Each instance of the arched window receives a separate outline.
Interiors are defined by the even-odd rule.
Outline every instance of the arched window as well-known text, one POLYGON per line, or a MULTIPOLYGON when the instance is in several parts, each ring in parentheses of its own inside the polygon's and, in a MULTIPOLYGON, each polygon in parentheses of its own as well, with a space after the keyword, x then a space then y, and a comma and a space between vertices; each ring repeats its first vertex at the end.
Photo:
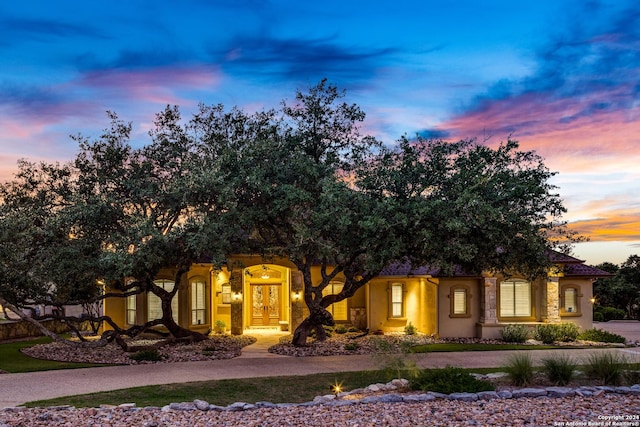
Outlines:
POLYGON ((500 305, 500 317, 532 317, 531 283, 522 279, 511 279, 500 282, 500 305))
MULTIPOLYGON (((162 318, 162 312, 161 299, 156 295, 150 292, 148 294, 148 303, 147 318, 149 321, 162 318)), ((178 324, 179 314, 179 293, 177 293, 172 300, 171 304, 173 320, 178 324)), ((164 289, 165 291, 170 292, 174 289, 175 282, 165 279, 154 280, 154 284, 164 289)))
POLYGON ((561 312, 562 315, 572 316, 570 315, 581 315, 580 304, 580 299, 581 295, 577 286, 573 285, 566 285, 561 288, 560 300, 561 312))

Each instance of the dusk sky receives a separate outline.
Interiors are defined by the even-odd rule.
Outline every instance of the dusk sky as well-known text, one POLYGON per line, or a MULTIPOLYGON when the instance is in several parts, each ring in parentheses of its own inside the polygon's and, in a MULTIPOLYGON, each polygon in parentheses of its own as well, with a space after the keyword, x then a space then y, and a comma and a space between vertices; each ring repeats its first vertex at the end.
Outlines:
POLYGON ((10 180, 18 159, 65 161, 73 158, 78 148, 69 135, 96 137, 110 124, 104 111, 111 110, 134 125, 134 145, 149 143, 148 131, 154 118, 167 104, 178 105, 187 118, 199 103, 234 105, 249 111, 268 109, 326 78, 347 92, 348 101, 358 103, 367 114, 364 131, 392 145, 403 133, 448 139, 473 138, 493 146, 511 137, 520 141, 522 149, 536 149, 550 169, 559 173, 553 180, 564 200, 571 227, 591 237, 590 242, 577 245, 573 254, 593 265, 606 261, 620 263, 640 251, 640 8, 636 0, 438 1, 336 1, 310 2, 242 0, 124 1, 97 2, 68 0, 61 2, 27 0, 0 4, 0 181, 10 180))

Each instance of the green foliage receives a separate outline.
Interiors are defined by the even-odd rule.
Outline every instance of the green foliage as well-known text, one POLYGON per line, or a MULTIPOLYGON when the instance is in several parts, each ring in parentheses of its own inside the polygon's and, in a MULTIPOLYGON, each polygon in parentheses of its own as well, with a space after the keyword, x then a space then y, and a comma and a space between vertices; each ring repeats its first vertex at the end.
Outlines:
POLYGON ((415 326, 410 322, 404 327, 405 334, 410 335, 415 335, 417 332, 417 327, 415 326))
POLYGON ((573 377, 576 367, 576 365, 572 359, 565 354, 554 356, 542 359, 543 364, 543 368, 548 380, 557 385, 562 386, 568 385, 573 377))
POLYGON ((141 350, 130 355, 130 359, 137 361, 160 361, 164 358, 157 349, 144 349, 146 350, 141 350))
POLYGON ((531 357, 528 353, 519 353, 511 356, 508 360, 505 370, 508 373, 512 383, 517 386, 525 386, 531 383, 534 374, 533 363, 531 357))
POLYGON ((576 340, 579 334, 579 328, 576 324, 569 322, 564 323, 554 324, 543 324, 537 325, 533 332, 533 336, 535 340, 541 341, 546 344, 551 344, 556 341, 565 342, 571 342, 576 340))
POLYGON ((624 372, 624 378, 627 384, 631 385, 640 384, 640 363, 636 362, 637 363, 628 363, 624 372))
POLYGON ((409 341, 401 340, 399 346, 395 343, 382 338, 372 339, 369 342, 373 349, 372 356, 378 365, 381 371, 386 372, 388 380, 409 376, 410 377, 414 376, 418 372, 418 368, 413 357, 411 350, 413 344, 409 341))
POLYGON ((596 312, 594 308, 593 319, 596 322, 604 322, 605 320, 604 316, 602 312, 596 312))
POLYGON ((359 343, 358 343, 354 341, 353 342, 349 342, 344 344, 344 349, 350 351, 355 351, 359 349, 360 347, 359 343))
POLYGON ((530 335, 530 330, 526 325, 518 324, 508 324, 502 329, 501 334, 502 340, 509 343, 521 343, 527 341, 530 335))
POLYGON ((336 325, 336 327, 334 329, 335 333, 340 334, 344 334, 348 332, 348 328, 344 325, 340 324, 341 325, 336 325))
POLYGON ((538 341, 541 341, 546 344, 550 344, 556 341, 557 335, 557 329, 556 325, 552 324, 541 324, 536 326, 533 332, 533 338, 538 341))
POLYGON ((459 392, 469 392, 474 393, 482 391, 488 391, 495 390, 495 386, 491 382, 479 380, 467 372, 460 368, 448 366, 441 369, 427 369, 419 371, 417 375, 410 380, 410 387, 415 390, 419 390, 436 392, 449 394, 459 392))
POLYGON ((216 320, 214 326, 214 331, 217 333, 221 334, 225 333, 226 329, 226 324, 224 321, 220 320, 216 320))
POLYGON ((591 379, 599 381, 605 385, 619 385, 622 380, 624 371, 628 361, 625 357, 617 353, 609 352, 595 352, 588 355, 584 368, 586 375, 591 379))
POLYGON ((599 314, 603 320, 601 321, 623 320, 625 316, 625 310, 613 307, 599 306, 599 305, 594 307, 594 315, 599 314))
POLYGON ((592 328, 584 331, 579 334, 577 338, 584 341, 588 341, 608 343, 625 343, 626 341, 625 337, 619 335, 611 332, 596 328, 592 328))
POLYGON ((355 332, 359 332, 359 329, 353 326, 352 326, 348 328, 347 332, 353 333, 355 332))

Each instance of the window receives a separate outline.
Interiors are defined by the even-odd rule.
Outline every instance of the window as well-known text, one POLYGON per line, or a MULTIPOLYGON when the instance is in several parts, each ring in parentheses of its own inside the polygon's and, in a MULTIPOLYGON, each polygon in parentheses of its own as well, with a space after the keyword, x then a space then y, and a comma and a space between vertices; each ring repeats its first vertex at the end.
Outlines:
POLYGON ((403 283, 391 283, 389 287, 389 318, 401 318, 405 317, 404 285, 403 283))
MULTIPOLYGON (((347 299, 334 303, 326 309, 332 314, 335 321, 348 321, 347 310, 347 299)), ((326 288, 322 292, 323 296, 340 293, 342 291, 344 284, 339 282, 330 282, 326 288)))
POLYGON ((126 320, 127 324, 132 325, 136 325, 137 307, 137 295, 130 295, 126 297, 126 320))
POLYGON ((191 323, 194 325, 206 324, 206 283, 202 280, 197 280, 190 283, 191 291, 191 323))
POLYGON ((566 286, 562 288, 560 297, 561 309, 562 315, 580 315, 580 310, 579 302, 581 296, 577 287, 573 286, 566 286))
POLYGON ((470 289, 466 286, 455 286, 451 288, 449 297, 450 299, 450 317, 470 317, 470 307, 469 302, 470 296, 470 289))
POLYGON ((531 284, 525 280, 519 279, 504 280, 500 284, 500 317, 531 317, 532 313, 531 306, 531 284))
MULTIPOLYGON (((162 318, 162 310, 160 298, 149 291, 148 296, 148 315, 147 317, 149 321, 162 318)), ((154 281, 154 284, 164 289, 165 291, 170 292, 174 289, 174 282, 172 281, 162 279, 154 281)), ((172 300, 171 304, 173 320, 178 323, 178 311, 179 305, 177 293, 172 300)))

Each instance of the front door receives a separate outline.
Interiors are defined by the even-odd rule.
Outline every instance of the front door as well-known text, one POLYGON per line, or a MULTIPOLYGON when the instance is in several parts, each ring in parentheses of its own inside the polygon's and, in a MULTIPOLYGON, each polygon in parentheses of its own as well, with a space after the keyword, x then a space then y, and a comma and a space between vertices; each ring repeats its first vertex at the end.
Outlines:
POLYGON ((280 285, 251 284, 251 305, 252 309, 251 326, 267 326, 271 325, 275 326, 279 325, 280 315, 280 285))

